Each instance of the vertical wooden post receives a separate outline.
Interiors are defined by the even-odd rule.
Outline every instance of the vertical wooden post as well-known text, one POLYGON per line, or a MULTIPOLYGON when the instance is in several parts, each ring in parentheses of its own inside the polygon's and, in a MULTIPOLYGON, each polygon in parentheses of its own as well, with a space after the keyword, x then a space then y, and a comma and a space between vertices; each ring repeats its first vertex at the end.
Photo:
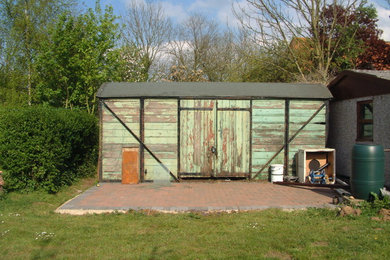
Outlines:
POLYGON ((284 176, 286 176, 288 175, 289 153, 289 137, 290 119, 290 101, 291 100, 287 99, 285 101, 285 128, 284 145, 285 143, 284 150, 284 176))
MULTIPOLYGON (((145 134, 145 123, 144 103, 144 99, 140 99, 140 139, 143 144, 145 142, 144 138, 145 134)), ((145 163, 144 154, 144 148, 141 144, 140 146, 140 154, 139 152, 140 160, 140 181, 143 182, 144 182, 145 176, 145 168, 144 161, 145 163)))

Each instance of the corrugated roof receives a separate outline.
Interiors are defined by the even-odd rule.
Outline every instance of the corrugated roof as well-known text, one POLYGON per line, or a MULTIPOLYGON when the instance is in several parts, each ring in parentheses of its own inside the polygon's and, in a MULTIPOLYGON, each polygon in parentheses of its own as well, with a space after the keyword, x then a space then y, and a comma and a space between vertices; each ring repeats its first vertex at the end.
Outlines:
POLYGON ((333 97, 330 92, 325 86, 318 84, 280 83, 235 83, 213 82, 148 82, 134 83, 114 82, 112 83, 104 83, 97 92, 97 97, 102 98, 118 98, 147 97, 196 98, 244 98, 286 98, 309 99, 329 99, 333 97))

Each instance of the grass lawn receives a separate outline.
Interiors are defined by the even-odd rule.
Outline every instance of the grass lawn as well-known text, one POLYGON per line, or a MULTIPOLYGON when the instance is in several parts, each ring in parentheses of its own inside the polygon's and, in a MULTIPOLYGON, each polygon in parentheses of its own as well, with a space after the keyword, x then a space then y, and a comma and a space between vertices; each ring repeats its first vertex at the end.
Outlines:
POLYGON ((173 215, 143 212, 132 212, 125 214, 113 214, 78 216, 60 215, 53 212, 59 205, 93 184, 94 180, 89 178, 55 195, 38 192, 27 194, 12 193, 0 202, 0 259, 38 259, 42 258, 71 259, 207 259, 224 258, 305 259, 318 258, 341 259, 390 259, 390 223, 371 220, 369 216, 349 217, 338 217, 335 211, 320 209, 311 209, 304 211, 285 212, 278 210, 271 210, 226 214, 216 214, 206 215, 191 213, 173 215))

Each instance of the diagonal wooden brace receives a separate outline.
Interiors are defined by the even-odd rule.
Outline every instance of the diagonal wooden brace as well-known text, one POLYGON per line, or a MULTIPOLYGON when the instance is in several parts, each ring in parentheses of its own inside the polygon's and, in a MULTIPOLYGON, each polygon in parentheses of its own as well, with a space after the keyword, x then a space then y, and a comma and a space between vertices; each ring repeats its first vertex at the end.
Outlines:
POLYGON ((283 149, 294 140, 299 133, 311 122, 314 118, 326 105, 325 103, 323 104, 322 104, 320 108, 318 108, 312 116, 304 123, 300 129, 298 129, 296 133, 290 138, 289 139, 287 143, 282 145, 281 147, 274 156, 271 157, 267 162, 256 174, 252 179, 254 179, 267 168, 274 158, 276 158, 283 149))
POLYGON ((137 141, 158 163, 165 169, 176 182, 180 182, 178 178, 168 169, 154 153, 147 147, 145 143, 143 143, 141 139, 123 122, 104 101, 102 102, 104 106, 121 124, 137 141))

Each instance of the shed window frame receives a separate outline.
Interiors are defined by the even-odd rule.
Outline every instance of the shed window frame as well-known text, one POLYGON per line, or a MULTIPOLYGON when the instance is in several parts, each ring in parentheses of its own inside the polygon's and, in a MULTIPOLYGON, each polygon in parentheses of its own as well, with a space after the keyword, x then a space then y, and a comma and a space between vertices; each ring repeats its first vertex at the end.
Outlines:
POLYGON ((369 100, 368 100, 357 102, 357 136, 356 141, 373 141, 373 121, 374 115, 373 100, 371 99, 369 100), (371 125, 372 127, 372 134, 369 136, 365 136, 364 133, 364 126, 368 126, 366 125, 371 125), (365 118, 365 109, 367 105, 371 105, 371 109, 372 117, 370 118, 365 118))

